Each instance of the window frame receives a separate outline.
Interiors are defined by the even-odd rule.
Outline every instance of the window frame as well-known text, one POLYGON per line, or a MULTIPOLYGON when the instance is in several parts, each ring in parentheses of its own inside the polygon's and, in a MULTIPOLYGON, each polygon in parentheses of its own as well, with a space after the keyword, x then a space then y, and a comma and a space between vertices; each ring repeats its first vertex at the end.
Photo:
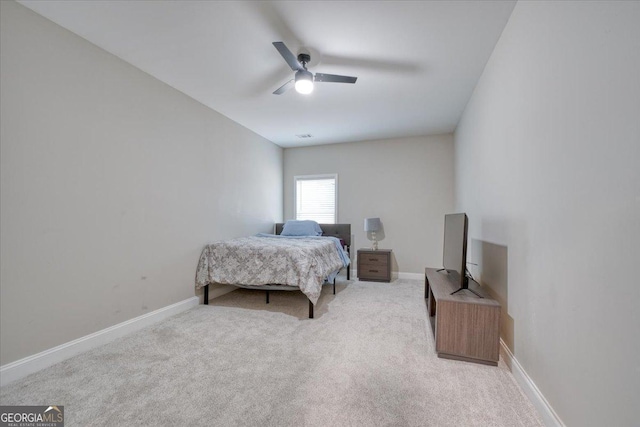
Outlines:
POLYGON ((333 179, 335 184, 334 203, 334 224, 338 224, 338 173, 329 173, 327 174, 299 175, 294 175, 293 192, 293 219, 297 221, 297 200, 298 196, 297 191, 297 184, 299 180, 312 180, 329 179, 333 179))

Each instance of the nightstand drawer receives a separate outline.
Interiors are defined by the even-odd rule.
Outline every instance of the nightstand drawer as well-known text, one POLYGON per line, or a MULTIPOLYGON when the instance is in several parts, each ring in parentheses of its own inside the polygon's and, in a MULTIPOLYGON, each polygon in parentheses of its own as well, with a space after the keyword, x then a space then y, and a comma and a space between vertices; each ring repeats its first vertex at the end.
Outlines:
POLYGON ((389 271, 388 267, 379 267, 371 265, 362 265, 359 269, 359 277, 363 278, 372 279, 387 280, 389 275, 389 271))
POLYGON ((389 258, 386 253, 382 254, 377 254, 365 253, 360 255, 358 260, 359 264, 367 265, 388 266, 389 258))

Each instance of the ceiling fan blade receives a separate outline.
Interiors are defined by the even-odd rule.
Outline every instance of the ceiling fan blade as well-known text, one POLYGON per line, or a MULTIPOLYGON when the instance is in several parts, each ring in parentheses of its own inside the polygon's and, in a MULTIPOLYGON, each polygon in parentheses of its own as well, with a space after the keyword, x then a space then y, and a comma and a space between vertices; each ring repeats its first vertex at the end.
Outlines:
POLYGON ((356 83, 357 77, 346 76, 329 74, 316 73, 314 80, 317 82, 329 82, 350 83, 356 83))
POLYGON ((297 59, 295 55, 289 50, 283 42, 273 42, 274 47, 278 50, 289 66, 295 71, 304 69, 301 63, 297 59))
POLYGON ((275 91, 274 90, 273 94, 278 95, 283 93, 289 89, 294 85, 294 79, 291 80, 287 82, 275 91))

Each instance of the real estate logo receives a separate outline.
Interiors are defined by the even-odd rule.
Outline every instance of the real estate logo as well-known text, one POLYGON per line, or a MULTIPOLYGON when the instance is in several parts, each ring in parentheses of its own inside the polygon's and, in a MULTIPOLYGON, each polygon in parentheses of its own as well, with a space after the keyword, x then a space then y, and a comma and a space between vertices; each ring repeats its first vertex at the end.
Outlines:
POLYGON ((64 406, 0 406, 0 427, 64 427, 64 406))

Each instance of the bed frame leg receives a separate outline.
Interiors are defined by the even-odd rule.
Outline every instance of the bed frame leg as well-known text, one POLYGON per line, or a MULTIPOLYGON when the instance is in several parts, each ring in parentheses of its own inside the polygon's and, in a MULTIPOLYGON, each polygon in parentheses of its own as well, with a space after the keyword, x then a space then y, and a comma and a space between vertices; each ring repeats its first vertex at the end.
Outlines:
POLYGON ((205 285, 204 288, 204 305, 208 305, 209 304, 208 289, 209 291, 208 286, 210 285, 205 285))
POLYGON ((309 318, 312 319, 314 318, 314 308, 313 304, 310 299, 309 302, 309 318))
POLYGON ((333 293, 335 296, 336 292, 336 280, 334 277, 333 284, 333 293))
POLYGON ((265 291, 266 293, 266 304, 269 304, 269 291, 265 291))
POLYGON ((347 266, 347 280, 350 280, 350 266, 351 265, 347 266))

